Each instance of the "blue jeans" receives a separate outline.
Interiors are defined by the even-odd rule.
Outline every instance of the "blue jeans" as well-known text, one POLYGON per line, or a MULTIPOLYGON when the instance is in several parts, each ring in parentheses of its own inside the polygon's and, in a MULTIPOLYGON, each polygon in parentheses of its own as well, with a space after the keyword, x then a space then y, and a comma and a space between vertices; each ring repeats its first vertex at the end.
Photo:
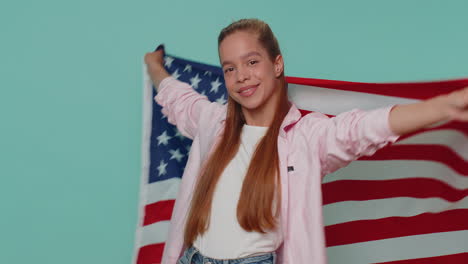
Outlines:
POLYGON ((262 255, 255 256, 235 259, 215 259, 204 256, 193 246, 184 251, 182 257, 178 260, 177 264, 276 264, 276 253, 274 252, 266 253, 262 255))

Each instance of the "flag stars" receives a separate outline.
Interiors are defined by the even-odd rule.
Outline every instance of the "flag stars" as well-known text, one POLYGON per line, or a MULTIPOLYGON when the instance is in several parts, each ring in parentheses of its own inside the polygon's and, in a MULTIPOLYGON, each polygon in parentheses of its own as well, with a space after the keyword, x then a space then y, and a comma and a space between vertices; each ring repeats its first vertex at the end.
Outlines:
POLYGON ((199 74, 197 73, 195 77, 191 78, 190 77, 191 86, 196 89, 197 87, 198 89, 198 85, 202 79, 199 78, 199 74))
POLYGON ((215 81, 211 82, 211 87, 210 92, 214 92, 213 91, 216 93, 218 92, 218 88, 223 84, 220 82, 219 83, 219 79, 218 77, 215 81))
POLYGON ((205 75, 211 76, 213 74, 209 71, 205 71, 204 74, 205 75))
POLYGON ((224 98, 224 95, 223 95, 217 99, 216 102, 220 104, 225 104, 227 102, 224 98))
POLYGON ((159 166, 157 168, 158 172, 158 176, 161 176, 166 174, 167 173, 166 168, 168 164, 169 163, 166 163, 162 160, 161 159, 159 166))
POLYGON ((178 161, 176 162, 181 162, 181 161, 184 156, 182 153, 180 153, 179 149, 175 149, 177 150, 169 150, 169 152, 171 155, 170 160, 175 159, 178 161))
POLYGON ((180 75, 177 68, 172 74, 172 77, 175 77, 173 78, 178 79, 181 75, 181 73, 180 75))
POLYGON ((184 69, 183 72, 189 71, 188 72, 190 73, 192 70, 192 66, 188 64, 187 64, 184 69))
POLYGON ((162 134, 157 137, 158 143, 158 145, 163 144, 163 145, 167 145, 169 140, 172 138, 167 135, 167 131, 164 131, 162 134))
POLYGON ((174 58, 167 56, 165 58, 165 66, 169 68, 172 66, 172 62, 174 61, 174 58))
POLYGON ((179 130, 176 129, 175 137, 179 138, 179 140, 182 140, 186 138, 181 134, 179 130))

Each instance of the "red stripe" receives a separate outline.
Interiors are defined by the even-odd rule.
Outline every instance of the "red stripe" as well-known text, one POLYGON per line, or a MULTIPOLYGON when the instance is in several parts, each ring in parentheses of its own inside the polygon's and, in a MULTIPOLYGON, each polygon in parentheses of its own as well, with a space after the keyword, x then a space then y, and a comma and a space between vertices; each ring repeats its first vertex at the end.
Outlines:
POLYGON ((420 263, 429 264, 440 264, 444 263, 453 264, 464 264, 468 263, 468 253, 458 253, 460 254, 456 254, 440 256, 424 258, 414 259, 404 260, 385 262, 375 263, 378 264, 422 264, 420 263))
POLYGON ((175 200, 164 200, 166 201, 161 201, 154 203, 145 205, 145 214, 143 224, 144 226, 157 222, 170 220, 175 202, 175 200))
POLYGON ((468 189, 460 190, 454 188, 439 180, 423 178, 408 178, 406 179, 382 180, 341 180, 322 184, 323 200, 323 205, 346 201, 362 201, 378 199, 382 199, 400 197, 425 198, 440 198, 450 202, 456 202, 468 196, 468 189))
POLYGON ((162 256, 164 248, 165 243, 159 243, 157 244, 153 244, 141 247, 139 250, 136 263, 139 264, 160 264, 162 259, 162 256))
POLYGON ((424 82, 402 83, 370 83, 352 82, 329 80, 305 78, 293 77, 286 77, 286 81, 289 83, 313 86, 338 90, 352 91, 373 94, 399 97, 424 100, 439 95, 448 93, 462 88, 468 86, 468 79, 449 80, 445 81, 424 82))
POLYGON ((362 220, 327 226, 325 228, 327 247, 384 239, 433 233, 439 232, 458 231, 468 229, 468 209, 458 209, 436 213, 426 213, 411 217, 391 217, 374 220, 362 220))
POLYGON ((365 156, 358 159, 361 160, 421 160, 438 162, 442 163, 456 171, 462 175, 468 175, 468 162, 466 161, 454 151, 450 148, 442 145, 397 145, 390 145, 379 150, 373 155, 369 157, 365 156))

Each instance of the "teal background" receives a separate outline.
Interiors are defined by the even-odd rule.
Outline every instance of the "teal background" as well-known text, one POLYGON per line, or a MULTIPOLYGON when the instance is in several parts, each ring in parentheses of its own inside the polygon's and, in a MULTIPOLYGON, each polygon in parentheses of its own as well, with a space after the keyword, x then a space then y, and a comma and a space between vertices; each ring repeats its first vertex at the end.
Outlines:
POLYGON ((430 80, 464 77, 468 76, 468 21, 467 17, 468 1, 401 0, 383 1, 370 0, 360 1, 151 1, 88 0, 72 1, 46 0, 2 1, 0 7, 0 263, 113 263, 130 263, 133 255, 134 231, 136 226, 141 157, 142 111, 142 65, 145 52, 152 51, 157 44, 163 42, 169 54, 218 65, 216 36, 222 28, 234 20, 245 17, 257 17, 269 23, 279 39, 285 58, 287 75, 293 76, 373 82, 430 80))

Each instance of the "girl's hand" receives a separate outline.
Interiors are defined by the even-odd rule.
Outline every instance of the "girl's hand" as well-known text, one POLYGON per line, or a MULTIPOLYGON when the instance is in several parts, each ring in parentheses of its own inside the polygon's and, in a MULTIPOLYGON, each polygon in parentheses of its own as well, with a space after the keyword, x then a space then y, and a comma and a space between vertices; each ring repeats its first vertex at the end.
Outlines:
POLYGON ((146 53, 144 57, 145 64, 147 65, 147 70, 150 77, 153 82, 155 88, 156 88, 158 91, 160 82, 165 78, 170 76, 170 74, 165 70, 164 65, 163 49, 159 49, 158 51, 146 53))
POLYGON ((445 98, 446 112, 450 120, 463 121, 468 121, 468 87, 458 90, 446 95, 445 98))
POLYGON ((162 49, 156 50, 158 51, 146 53, 144 58, 145 64, 149 67, 155 67, 164 68, 164 64, 163 51, 162 49))

